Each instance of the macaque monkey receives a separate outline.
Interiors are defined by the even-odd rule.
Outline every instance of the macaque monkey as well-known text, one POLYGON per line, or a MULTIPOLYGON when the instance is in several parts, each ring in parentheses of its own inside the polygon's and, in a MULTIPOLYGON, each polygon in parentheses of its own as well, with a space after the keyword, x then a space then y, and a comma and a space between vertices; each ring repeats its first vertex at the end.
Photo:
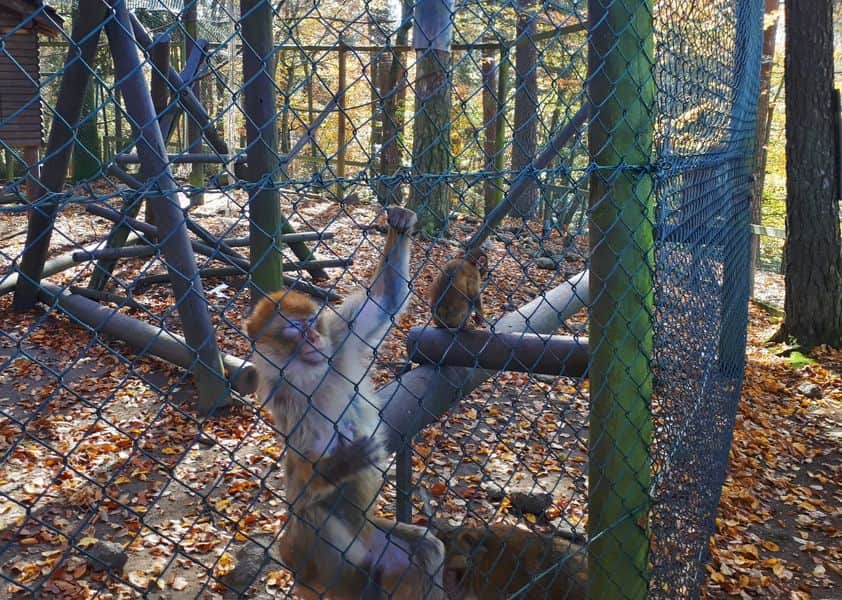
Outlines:
POLYGON ((459 330, 465 329, 469 318, 473 314, 475 325, 481 325, 484 320, 481 293, 483 280, 487 272, 487 256, 481 248, 473 248, 460 257, 449 261, 433 285, 430 298, 433 309, 433 319, 436 327, 459 330))
POLYGON ((254 362, 259 374, 258 396, 266 401, 285 444, 284 461, 289 512, 279 544, 281 560, 294 572, 294 593, 303 598, 438 600, 444 598, 442 584, 443 544, 424 528, 375 517, 371 514, 382 485, 380 406, 368 373, 376 348, 407 301, 411 232, 418 217, 410 210, 392 206, 388 212, 388 234, 383 255, 367 289, 358 289, 338 307, 317 305, 310 297, 296 291, 281 291, 259 301, 245 322, 246 332, 255 342, 254 362))
POLYGON ((459 527, 437 532, 437 536, 444 542, 446 554, 444 580, 445 591, 452 600, 488 600, 515 596, 526 600, 585 600, 587 596, 587 556, 583 547, 569 540, 551 536, 544 536, 513 526, 499 524, 486 527, 459 527))

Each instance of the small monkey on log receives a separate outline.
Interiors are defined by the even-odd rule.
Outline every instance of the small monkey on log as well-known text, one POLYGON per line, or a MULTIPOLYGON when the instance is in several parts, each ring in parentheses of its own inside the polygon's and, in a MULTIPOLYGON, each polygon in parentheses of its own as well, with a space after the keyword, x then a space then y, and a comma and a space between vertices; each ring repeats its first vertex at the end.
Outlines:
POLYGON ((433 285, 430 296, 434 325, 438 327, 454 330, 465 330, 472 313, 475 325, 482 325, 484 318, 481 293, 483 281, 487 273, 487 256, 481 248, 474 248, 466 252, 460 257, 449 261, 433 285))
POLYGON ((530 600, 587 600, 587 555, 583 547, 567 539, 542 535, 514 526, 497 524, 486 527, 473 527, 465 526, 438 531, 437 536, 444 542, 446 554, 444 580, 445 591, 452 600, 480 600, 515 597, 530 600))
POLYGON ((442 584, 443 544, 424 528, 375 517, 372 512, 383 481, 383 470, 378 464, 383 457, 378 398, 368 376, 375 349, 407 302, 411 233, 417 218, 414 212, 397 206, 388 210, 388 234, 382 259, 368 286, 353 293, 338 307, 317 305, 309 296, 293 291, 281 291, 259 301, 245 321, 246 332, 255 342, 254 362, 259 374, 259 397, 266 401, 285 444, 284 462, 289 513, 279 545, 281 558, 292 571, 295 579, 294 593, 304 598, 358 599, 437 600, 444 598, 442 584))

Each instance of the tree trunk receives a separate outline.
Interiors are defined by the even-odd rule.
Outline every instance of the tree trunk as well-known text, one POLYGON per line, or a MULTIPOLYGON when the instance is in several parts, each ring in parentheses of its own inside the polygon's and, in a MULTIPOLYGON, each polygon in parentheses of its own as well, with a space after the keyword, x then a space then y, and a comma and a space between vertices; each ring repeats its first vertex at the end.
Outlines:
MULTIPOLYGON (((497 98, 498 88, 498 65, 495 59, 495 51, 485 51, 482 64, 483 86, 482 94, 483 112, 484 146, 484 169, 489 173, 494 172, 495 157, 497 145, 497 128, 496 123, 499 111, 502 110, 502 102, 497 98)), ((494 178, 486 177, 484 184, 484 215, 489 214, 497 204, 498 197, 494 178)))
POLYGON ((796 0, 785 0, 787 36, 785 59, 787 189, 787 230, 785 319, 779 335, 781 339, 793 338, 806 347, 825 343, 838 346, 842 340, 842 241, 840 237, 839 209, 835 196, 835 168, 833 116, 831 111, 834 69, 832 4, 830 0, 807 3, 796 0))
POLYGON ((416 97, 416 112, 413 131, 413 172, 414 182, 409 207, 418 214, 418 229, 431 237, 438 237, 446 234, 450 207, 448 182, 446 178, 451 169, 450 116, 451 105, 450 52, 431 48, 417 52, 415 91, 416 97))
MULTIPOLYGON (((527 168, 535 156, 537 145, 536 134, 539 109, 537 83, 537 53, 535 45, 536 15, 529 9, 535 9, 529 0, 520 0, 518 4, 520 11, 517 23, 517 35, 515 68, 516 80, 514 129, 512 155, 512 166, 514 173, 527 168)), ((526 218, 532 216, 537 200, 537 186, 533 181, 513 206, 512 216, 526 218)))
MULTIPOLYGON (((779 7, 779 0, 765 0, 765 24, 763 44, 763 52, 760 76, 760 92, 757 111, 755 141, 755 183, 752 198, 752 224, 762 224, 762 206, 769 127, 771 76, 774 59, 778 20, 776 13, 779 7)), ((760 239, 758 234, 752 234, 751 259, 751 287, 750 291, 753 295, 754 281, 754 272, 758 261, 760 245, 760 239)))
MULTIPOLYGON (((402 160, 403 134, 407 76, 407 71, 402 51, 393 50, 388 71, 383 69, 386 80, 381 87, 381 95, 384 99, 381 154, 380 159, 380 176, 393 177, 400 167, 402 160)), ((378 199, 383 205, 402 204, 402 191, 400 185, 378 180, 375 186, 378 199)), ((407 0, 403 0, 400 5, 400 12, 397 17, 398 28, 395 34, 394 45, 400 47, 406 46, 411 23, 405 19, 412 12, 412 7, 407 0)))

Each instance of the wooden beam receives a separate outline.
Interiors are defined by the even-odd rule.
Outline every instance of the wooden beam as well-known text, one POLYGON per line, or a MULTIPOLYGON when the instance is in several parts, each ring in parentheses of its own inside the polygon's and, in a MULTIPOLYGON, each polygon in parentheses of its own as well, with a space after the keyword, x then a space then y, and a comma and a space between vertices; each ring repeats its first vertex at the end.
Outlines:
POLYGON ((18 310, 31 308, 37 300, 40 280, 48 253, 53 227, 59 204, 51 195, 62 192, 73 144, 74 133, 80 119, 85 93, 90 77, 102 24, 108 7, 98 0, 80 0, 73 26, 71 37, 73 43, 69 45, 55 109, 56 114, 52 122, 40 179, 38 196, 39 206, 29 213, 27 238, 21 257, 19 270, 21 277, 15 290, 13 307, 18 310))
POLYGON ((411 329, 406 339, 408 360, 416 363, 455 367, 470 367, 486 369, 493 371, 512 371, 572 377, 583 377, 587 371, 589 356, 587 339, 556 335, 548 336, 526 333, 496 333, 484 330, 468 330, 456 332, 432 327, 418 327, 411 329))
POLYGON ((137 43, 132 33, 131 18, 123 0, 112 0, 113 18, 107 22, 105 28, 115 65, 115 74, 124 97, 128 112, 141 130, 136 146, 141 160, 141 172, 144 179, 152 181, 161 194, 151 196, 147 201, 152 209, 158 230, 161 250, 170 274, 176 305, 189 347, 196 353, 193 372, 198 391, 198 408, 204 415, 230 402, 229 391, 223 375, 222 364, 209 311, 209 306, 204 294, 181 210, 177 198, 177 187, 166 160, 167 153, 137 51, 137 43))

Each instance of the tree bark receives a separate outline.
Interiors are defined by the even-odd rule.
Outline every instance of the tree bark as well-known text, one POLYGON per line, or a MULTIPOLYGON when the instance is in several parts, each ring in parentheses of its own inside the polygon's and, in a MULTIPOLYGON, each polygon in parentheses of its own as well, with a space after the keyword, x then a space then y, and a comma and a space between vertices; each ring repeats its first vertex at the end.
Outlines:
MULTIPOLYGON (((762 224, 762 204, 768 139, 771 122, 768 118, 770 110, 771 73, 774 61, 778 19, 777 12, 780 0, 765 0, 764 12, 766 21, 764 30, 763 51, 760 75, 760 92, 757 111, 755 141, 755 183, 752 198, 752 224, 762 224)), ((754 272, 758 261, 760 246, 760 236, 752 233, 750 294, 753 294, 754 284, 754 272)))
POLYGON ((833 83, 833 13, 831 0, 807 3, 796 0, 786 0, 787 40, 785 58, 787 188, 787 230, 785 276, 785 319, 778 337, 782 339, 793 338, 806 348, 825 343, 838 346, 842 343, 842 241, 840 237, 839 209, 835 196, 835 169, 833 116, 831 111, 833 83))
MULTIPOLYGON (((498 114, 502 108, 501 100, 497 98, 498 88, 498 74, 499 70, 494 51, 485 51, 481 68, 483 77, 482 101, 483 107, 484 153, 484 168, 490 175, 494 170, 497 143, 497 124, 498 114)), ((498 191, 495 187, 496 179, 491 177, 486 177, 484 184, 484 215, 489 214, 498 203, 498 191)))
MULTIPOLYGON (((398 50, 393 50, 388 70, 383 66, 384 82, 380 89, 383 100, 383 119, 380 155, 380 176, 393 177, 400 167, 403 153, 403 134, 407 81, 407 69, 403 52, 398 50)), ((378 180, 374 186, 379 200, 382 205, 401 204, 403 199, 401 185, 378 180)), ((400 2, 400 12, 397 16, 398 28, 395 33, 394 45, 400 47, 406 46, 411 23, 406 19, 413 9, 407 0, 400 2)))
MULTIPOLYGON (((518 17, 515 70, 516 79, 515 90, 515 110, 512 155, 512 166, 514 173, 527 168, 535 157, 537 147, 537 122, 539 109, 537 83, 537 52, 535 44, 536 24, 536 14, 529 9, 535 9, 529 0, 520 0, 518 4, 520 13, 518 17)), ((513 216, 523 218, 531 217, 537 201, 537 186, 533 180, 513 205, 513 216)))
POLYGON ((451 61, 450 51, 430 49, 418 50, 417 56, 415 89, 416 97, 416 111, 413 133, 413 172, 414 182, 409 207, 418 214, 418 229, 431 237, 436 237, 446 234, 448 217, 450 208, 448 176, 452 165, 450 135, 451 87, 450 75, 451 61))

